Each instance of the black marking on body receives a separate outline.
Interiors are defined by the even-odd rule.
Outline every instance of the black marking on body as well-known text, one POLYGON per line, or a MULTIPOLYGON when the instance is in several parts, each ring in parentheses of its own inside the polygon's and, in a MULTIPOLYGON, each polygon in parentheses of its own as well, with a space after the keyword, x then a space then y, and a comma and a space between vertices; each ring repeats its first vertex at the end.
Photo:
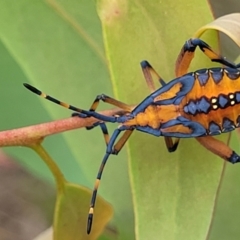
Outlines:
POLYGON ((195 78, 200 82, 198 83, 202 86, 205 86, 207 83, 209 79, 209 70, 207 69, 202 69, 195 72, 195 78))
POLYGON ((234 80, 238 79, 240 75, 240 74, 239 70, 238 70, 231 68, 224 68, 224 72, 225 72, 229 79, 234 80))
MULTIPOLYGON (((215 122, 213 121, 212 120, 209 124, 208 131, 209 135, 216 135, 227 132, 234 130, 237 127, 232 120, 226 117, 224 117, 222 121, 222 122, 221 126, 215 122)), ((239 119, 240 121, 240 117, 239 115, 239 119)))
POLYGON ((217 84, 223 79, 223 70, 222 68, 218 69, 220 68, 213 68, 209 69, 209 71, 214 82, 217 84))
POLYGON ((234 130, 236 128, 234 122, 228 118, 224 117, 223 119, 222 128, 222 132, 228 132, 234 130))
POLYGON ((211 105, 209 101, 210 100, 205 97, 202 97, 202 98, 195 101, 191 100, 183 107, 184 112, 193 115, 195 115, 199 113, 203 113, 207 114, 211 109, 211 105))
POLYGON ((201 113, 207 114, 212 110, 224 109, 230 106, 233 106, 240 103, 240 92, 235 92, 237 93, 230 93, 227 95, 223 94, 219 94, 219 96, 217 97, 213 97, 209 99, 204 96, 201 98, 194 101, 195 100, 190 100, 183 108, 184 112, 188 114, 194 115, 201 113))
POLYGON ((221 108, 227 107, 225 106, 227 105, 229 101, 227 96, 222 94, 221 93, 218 99, 218 103, 220 107, 221 108))
POLYGON ((196 80, 198 80, 200 85, 203 86, 204 86, 207 84, 208 80, 212 78, 215 83, 218 84, 223 78, 223 77, 225 73, 230 80, 235 80, 239 78, 240 76, 240 72, 238 69, 230 68, 211 68, 209 69, 202 69, 198 70, 195 72, 193 74, 196 80))
POLYGON ((221 134, 221 130, 220 126, 216 123, 212 121, 209 123, 209 135, 216 135, 221 134))

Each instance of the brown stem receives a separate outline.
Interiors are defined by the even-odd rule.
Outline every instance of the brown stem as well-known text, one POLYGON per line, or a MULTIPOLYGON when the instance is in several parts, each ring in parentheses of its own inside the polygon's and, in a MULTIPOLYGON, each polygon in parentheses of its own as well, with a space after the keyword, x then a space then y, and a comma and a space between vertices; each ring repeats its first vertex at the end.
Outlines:
MULTIPOLYGON (((34 144, 38 144, 42 142, 45 137, 50 135, 84 127, 90 126, 99 120, 92 117, 88 118, 71 117, 69 118, 40 124, 26 127, 11 130, 1 131, 0 134, 0 147, 9 146, 31 146, 34 144)), ((98 113, 108 116, 124 113, 118 109, 113 109, 111 110, 106 110, 98 113)))

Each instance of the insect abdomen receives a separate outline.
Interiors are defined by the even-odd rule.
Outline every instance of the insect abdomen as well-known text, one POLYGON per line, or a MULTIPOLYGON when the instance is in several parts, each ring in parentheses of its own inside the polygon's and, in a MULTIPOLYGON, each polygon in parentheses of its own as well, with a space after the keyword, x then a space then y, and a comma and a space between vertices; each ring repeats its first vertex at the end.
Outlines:
POLYGON ((225 68, 227 69, 219 68, 213 68, 211 69, 204 69, 194 72, 195 82, 192 89, 184 98, 181 103, 182 115, 190 120, 195 121, 203 125, 206 130, 208 135, 214 135, 226 132, 231 131, 237 127, 239 127, 240 121, 240 90, 240 74, 237 69, 225 68))

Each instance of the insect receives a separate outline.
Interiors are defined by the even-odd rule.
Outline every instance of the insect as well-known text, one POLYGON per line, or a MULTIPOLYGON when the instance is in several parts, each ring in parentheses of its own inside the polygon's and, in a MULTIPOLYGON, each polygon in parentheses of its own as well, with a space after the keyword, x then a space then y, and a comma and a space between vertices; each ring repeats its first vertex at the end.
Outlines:
POLYGON ((111 154, 118 154, 132 133, 135 129, 156 136, 163 136, 165 140, 166 146, 169 152, 173 152, 177 149, 180 138, 196 138, 201 144, 214 153, 226 160, 232 163, 240 162, 240 156, 225 144, 211 136, 231 131, 240 126, 240 90, 240 72, 239 70, 240 64, 236 65, 220 55, 213 51, 209 45, 200 39, 189 39, 182 48, 177 60, 177 69, 176 73, 178 77, 167 83, 158 74, 147 61, 141 61, 141 67, 147 84, 152 93, 144 99, 141 103, 134 107, 119 101, 104 94, 97 96, 89 110, 84 110, 62 102, 50 96, 43 93, 34 87, 28 84, 23 84, 26 88, 48 100, 74 111, 73 116, 78 116, 82 118, 91 117, 97 118, 99 122, 93 126, 100 126, 104 135, 107 147, 98 172, 91 199, 87 225, 87 233, 90 233, 92 226, 95 202, 99 185, 106 162, 111 154), (225 68, 219 67, 199 70, 185 74, 194 56, 194 53, 197 47, 208 57, 213 61, 225 65, 225 68), (106 102, 123 110, 124 114, 117 116, 106 116, 96 112, 98 106, 100 101, 106 102), (119 125, 110 137, 109 136, 105 122, 119 123, 119 125), (157 77, 162 87, 156 90, 153 81, 153 76, 157 77))

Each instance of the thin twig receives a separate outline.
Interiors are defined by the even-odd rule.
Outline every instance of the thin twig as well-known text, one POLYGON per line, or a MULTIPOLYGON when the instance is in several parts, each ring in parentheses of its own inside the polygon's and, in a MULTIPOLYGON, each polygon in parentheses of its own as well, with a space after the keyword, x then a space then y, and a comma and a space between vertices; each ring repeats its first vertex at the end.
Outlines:
MULTIPOLYGON (((34 144, 39 143, 47 136, 67 131, 80 128, 86 127, 91 125, 99 120, 92 117, 87 118, 72 117, 68 118, 45 123, 15 129, 3 131, 0 132, 0 147, 9 146, 31 146, 34 144)), ((114 109, 110 110, 105 110, 98 113, 108 116, 117 115, 121 115, 125 113, 119 109, 114 109)))

